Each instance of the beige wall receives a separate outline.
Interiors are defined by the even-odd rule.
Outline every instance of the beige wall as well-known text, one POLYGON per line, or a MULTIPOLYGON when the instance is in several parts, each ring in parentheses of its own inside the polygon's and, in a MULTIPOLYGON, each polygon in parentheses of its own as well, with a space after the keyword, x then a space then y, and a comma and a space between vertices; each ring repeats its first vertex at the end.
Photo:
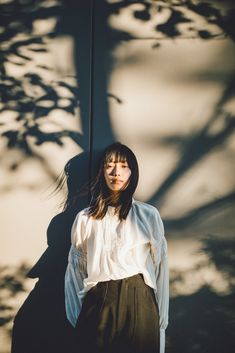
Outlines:
MULTIPOLYGON (((235 189, 234 166, 235 137, 231 126, 229 133, 223 135, 235 111, 235 101, 232 95, 225 97, 224 93, 232 80, 235 68, 235 43, 228 38, 206 40, 181 38, 173 40, 159 38, 161 47, 153 49, 156 34, 152 29, 156 23, 154 17, 143 25, 131 16, 132 10, 141 8, 140 3, 108 18, 109 29, 124 30, 135 37, 147 39, 119 40, 110 50, 108 36, 100 45, 99 34, 95 33, 94 58, 94 87, 92 101, 93 107, 92 136, 94 149, 115 140, 128 144, 136 153, 140 167, 140 182, 135 198, 157 205, 165 222, 169 248, 169 259, 173 280, 175 272, 182 271, 184 280, 172 286, 172 297, 194 293, 204 285, 209 285, 217 293, 230 293, 229 280, 210 262, 207 254, 200 251, 202 238, 208 235, 220 239, 230 239, 234 231, 234 204, 231 200, 235 189), (190 213, 195 215, 192 221, 180 226, 190 213), (107 59, 108 65, 99 61, 103 56, 107 59), (109 93, 110 97, 99 91, 99 87, 109 93), (109 129, 106 121, 102 114, 107 114, 109 129), (200 263, 200 270, 192 273, 200 263), (99 72, 106 77, 100 79, 99 72), (184 167, 179 167, 184 159, 184 167), (106 102, 99 100, 108 98, 106 102), (162 188, 161 194, 156 193, 162 188), (103 55, 99 52, 102 47, 103 55)), ((50 198, 48 188, 63 168, 68 159, 84 150, 84 146, 88 146, 90 137, 86 135, 83 147, 68 137, 63 137, 64 147, 48 142, 35 146, 33 137, 28 140, 34 155, 29 158, 17 149, 9 150, 6 145, 7 140, 3 138, 1 142, 1 183, 0 187, 1 241, 1 266, 18 266, 24 263, 30 267, 36 262, 46 247, 46 229, 51 219, 56 213, 62 194, 50 198), (19 164, 15 172, 9 169, 13 164, 19 164)), ((53 86, 60 96, 60 107, 66 106, 71 93, 67 88, 57 86, 56 82, 60 81, 76 86, 77 82, 73 76, 77 73, 78 77, 83 68, 76 65, 80 54, 76 39, 68 34, 48 40, 46 53, 24 51, 30 56, 30 61, 22 67, 8 63, 6 72, 24 82, 25 91, 37 98, 43 93, 31 85, 23 75, 28 72, 38 73, 47 85, 53 86), (41 67, 46 64, 53 69, 49 71, 41 67)), ((82 135, 90 129, 84 123, 89 125, 91 121, 82 120, 80 105, 73 114, 59 109, 52 109, 42 122, 43 132, 47 133, 67 129, 82 135)), ((50 18, 34 24, 34 35, 41 35, 55 26, 57 20, 50 18)), ((14 113, 10 109, 1 113, 1 120, 8 123, 1 129, 21 129, 20 123, 14 123, 14 113)), ((12 302, 14 314, 36 281, 27 279, 27 291, 16 296, 12 302)), ((1 334, 5 343, 0 352, 8 353, 10 340, 3 329, 1 334)), ((8 292, 3 295, 6 302, 8 292)))

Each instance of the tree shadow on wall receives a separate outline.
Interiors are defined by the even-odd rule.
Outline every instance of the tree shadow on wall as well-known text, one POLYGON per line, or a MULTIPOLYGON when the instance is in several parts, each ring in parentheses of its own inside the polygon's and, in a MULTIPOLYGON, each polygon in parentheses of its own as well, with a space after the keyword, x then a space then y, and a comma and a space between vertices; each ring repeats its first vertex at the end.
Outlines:
POLYGON ((0 297, 0 306, 1 310, 0 323, 0 327, 5 328, 5 332, 10 336, 11 332, 9 324, 13 318, 15 313, 15 309, 12 303, 9 303, 9 298, 16 298, 19 293, 28 291, 24 284, 26 275, 29 269, 26 264, 22 263, 18 268, 7 266, 0 266, 0 288, 1 292, 0 297))
MULTIPOLYGON (((230 353, 234 351, 235 347, 234 321, 235 317, 234 306, 235 295, 234 290, 235 266, 234 250, 235 241, 230 239, 219 239, 213 236, 209 236, 202 241, 202 246, 201 251, 207 255, 209 260, 208 265, 212 263, 227 283, 227 288, 226 293, 219 293, 209 285, 204 284, 198 291, 190 295, 179 295, 171 299, 170 310, 170 321, 167 333, 168 338, 167 353, 230 353)), ((176 271, 171 281, 171 287, 176 283, 179 285, 184 282, 184 273, 176 271)), ((199 268, 194 268, 189 275, 193 278, 199 268)))
MULTIPOLYGON (((226 111, 226 105, 234 98, 235 92, 235 75, 226 80, 226 85, 213 110, 206 124, 196 131, 185 137, 182 135, 168 137, 160 139, 160 143, 164 146, 165 145, 172 146, 172 149, 176 149, 180 151, 181 157, 173 171, 165 179, 156 191, 148 201, 149 202, 155 204, 160 204, 177 181, 187 172, 192 168, 206 156, 227 142, 230 137, 234 134, 235 128, 235 115, 226 111)), ((206 211, 212 208, 213 202, 203 205, 202 209, 198 208, 198 214, 206 211)), ((193 217, 197 216, 197 210, 193 210, 192 213, 184 217, 184 222, 190 222, 193 217)), ((234 200, 234 193, 222 196, 220 201, 222 202, 227 200, 227 202, 234 200)), ((204 83, 207 79, 206 72, 205 76, 201 78, 204 83)), ((219 202, 219 198, 214 201, 215 207, 219 202)), ((182 219, 178 223, 182 225, 182 219)))
MULTIPOLYGON (((219 293, 209 285, 204 284, 201 288, 191 295, 178 295, 171 299, 170 304, 170 319, 169 326, 167 330, 167 338, 166 353, 230 353, 234 351, 234 331, 233 326, 235 317, 234 310, 234 282, 235 272, 233 251, 235 243, 233 239, 219 239, 214 236, 209 236, 202 241, 201 252, 206 254, 208 258, 207 265, 211 265, 215 266, 218 272, 223 275, 223 279, 227 282, 227 288, 226 292, 219 293)), ((21 349, 16 352, 49 352, 68 352, 70 351, 73 334, 64 317, 61 288, 55 285, 54 268, 50 274, 45 274, 40 285, 40 280, 26 301, 20 314, 27 319, 22 328, 21 336, 22 344, 21 349), (53 286, 48 286, 47 281, 52 281, 53 286), (51 288, 50 290, 43 288, 43 280, 47 288, 51 288)), ((184 283, 185 272, 175 271, 171 277, 171 289, 176 283, 179 286, 184 283)), ((23 277, 16 274, 15 278, 12 282, 17 284, 13 289, 14 295, 23 289, 23 277)), ((192 278, 198 270, 198 266, 204 266, 204 264, 199 264, 188 273, 192 278)), ((6 280, 2 279, 3 284, 9 283, 9 275, 6 280)), ((19 324, 22 324, 21 319, 19 324)))
MULTIPOLYGON (((0 39, 3 44, 1 54, 1 79, 0 83, 1 99, 0 113, 4 117, 1 125, 1 134, 7 143, 7 150, 18 149, 26 158, 36 158, 52 179, 56 179, 53 169, 38 148, 44 144, 49 143, 63 147, 65 143, 65 138, 69 139, 86 151, 91 150, 92 133, 91 124, 92 124, 95 84, 98 88, 96 98, 99 102, 99 116, 103 145, 113 142, 114 138, 108 116, 107 97, 107 69, 104 51, 102 47, 97 51, 99 64, 95 75, 93 71, 94 61, 94 37, 92 6, 93 1, 57 1, 53 2, 36 0, 22 1, 13 0, 6 3, 0 4, 0 21, 3 25, 0 39), (67 36, 74 40, 74 48, 72 60, 75 64, 76 74, 66 71, 58 72, 50 64, 42 61, 34 67, 31 66, 37 54, 41 55, 49 53, 51 44, 56 37, 58 42, 67 36), (61 111, 74 119, 78 118, 78 106, 80 111, 81 133, 67 127, 70 123, 62 123, 60 117, 61 111), (37 34, 37 25, 41 20, 49 29, 41 34, 37 34), (15 76, 11 73, 18 69, 23 71, 23 76, 15 76), (51 121, 50 116, 53 111, 59 117, 51 121), (47 132, 47 122, 51 123, 51 131, 47 132), (54 18, 57 25, 50 26, 54 18), (9 125, 9 118, 4 118, 12 113, 9 125), (54 80, 55 72, 58 78, 54 80), (27 70, 28 65, 32 69, 27 70)), ((13 173, 19 166, 22 160, 12 163, 10 169, 13 173)), ((102 32, 98 35, 102 38, 102 32)))
MULTIPOLYGON (((85 150, 92 149, 92 142, 95 136, 95 147, 102 147, 113 141, 114 137, 109 117, 107 97, 114 99, 117 104, 122 104, 122 99, 116 96, 114 92, 107 92, 107 85, 113 65, 112 50, 122 41, 150 39, 156 39, 153 49, 159 49, 164 41, 181 38, 211 40, 228 36, 234 39, 235 35, 233 23, 234 8, 225 15, 212 4, 190 1, 178 1, 174 3, 166 1, 160 2, 129 1, 108 2, 104 0, 80 0, 54 1, 56 2, 34 0, 22 1, 12 0, 0 4, 0 20, 3 26, 0 35, 0 39, 3 44, 1 54, 1 78, 0 87, 2 99, 0 113, 14 113, 8 128, 8 120, 3 121, 1 125, 3 129, 2 135, 6 139, 8 148, 20 150, 26 158, 31 157, 36 158, 55 180, 53 171, 47 161, 32 145, 39 146, 48 142, 63 146, 65 137, 69 138, 85 150), (49 43, 55 38, 61 38, 67 35, 74 39, 74 61, 77 75, 72 77, 71 73, 62 72, 59 80, 50 80, 45 79, 47 73, 51 74, 55 69, 44 62, 36 64, 36 69, 27 70, 20 78, 11 74, 8 67, 25 68, 33 62, 33 55, 47 53, 49 43), (138 25, 144 25, 159 13, 166 20, 155 26, 153 38, 136 37, 127 30, 115 29, 108 26, 108 21, 111 15, 118 15, 130 8, 132 20, 138 21, 138 25), (82 134, 66 128, 58 121, 54 125, 54 131, 46 132, 44 127, 51 112, 57 111, 58 115, 60 111, 66 112, 75 118, 78 105, 80 109, 82 134), (57 24, 41 34, 37 32, 37 23, 56 19, 57 24), (199 16, 204 24, 198 27, 194 20, 195 16, 199 16), (135 9, 132 5, 139 5, 141 9, 135 9), (217 25, 217 33, 212 29, 217 25), (15 127, 11 128, 14 120, 15 127), (100 129, 96 134, 96 127, 100 129), (98 125, 93 126, 96 120, 98 125)), ((13 171, 17 168, 18 163, 11 166, 13 171)))
MULTIPOLYGON (((37 147, 49 143, 63 146, 65 137, 70 139, 85 151, 93 152, 92 150, 113 141, 114 137, 109 118, 107 96, 121 104, 122 100, 113 93, 107 93, 107 82, 113 65, 112 51, 121 41, 136 40, 140 39, 127 32, 107 27, 107 20, 110 15, 116 14, 135 3, 143 5, 142 10, 134 10, 132 16, 143 24, 151 18, 151 4, 137 1, 122 1, 110 3, 103 1, 85 1, 75 1, 53 2, 33 0, 19 2, 14 0, 1 4, 1 18, 5 25, 4 31, 0 33, 0 38, 5 44, 2 54, 2 77, 1 81, 2 101, 0 113, 13 112, 16 128, 8 127, 8 121, 2 124, 4 131, 2 135, 6 138, 8 149, 17 149, 23 152, 26 158, 31 157, 38 159, 50 174, 51 178, 55 180, 55 175, 44 157, 33 148, 31 137, 37 147), (69 34, 74 39, 75 47, 74 58, 77 76, 73 78, 62 75, 60 80, 48 83, 40 72, 51 72, 54 70, 46 64, 38 66, 41 71, 27 72, 21 80, 9 74, 7 68, 9 64, 22 68, 32 61, 31 54, 47 52, 47 40, 69 34), (52 111, 69 113, 75 118, 78 106, 81 112, 82 133, 72 131, 57 122, 55 131, 44 132, 44 125, 52 111), (59 19, 56 28, 44 35, 35 35, 33 30, 35 20, 46 20, 51 18, 59 19), (27 39, 21 39, 17 37, 19 33, 27 35, 27 39), (65 97, 59 92, 62 87, 67 92, 65 97), (94 130, 94 126, 99 128, 98 133, 94 130), (62 98, 66 98, 66 102, 61 103, 62 98), (93 119, 99 122, 96 126, 93 119), (95 145, 91 144, 95 138, 95 145)), ((68 339, 72 334, 65 318, 63 292, 63 280, 70 240, 70 229, 76 211, 84 207, 83 201, 70 213, 64 212, 56 216, 51 222, 48 228, 48 248, 36 266, 29 274, 34 277, 39 277, 39 281, 16 316, 13 337, 13 353, 52 352, 68 352, 68 339)), ((165 2, 157 9, 161 11, 170 10, 170 15, 165 23, 156 27, 156 39, 153 49, 159 49, 164 40, 179 38, 184 34, 178 26, 187 23, 191 25, 187 36, 212 41, 216 36, 209 30, 193 28, 193 21, 176 5, 172 6, 165 2)), ((195 5, 192 1, 180 3, 190 7, 191 13, 196 13, 205 18, 208 24, 214 22, 221 30, 217 37, 228 35, 235 36, 228 16, 224 18, 212 5, 195 5)), ((189 158, 184 158, 183 169, 190 168, 189 158)), ((11 167, 13 172, 18 167, 15 162, 11 167)), ((83 166, 79 170, 89 170, 83 166)), ((178 179, 182 173, 177 173, 178 179)))

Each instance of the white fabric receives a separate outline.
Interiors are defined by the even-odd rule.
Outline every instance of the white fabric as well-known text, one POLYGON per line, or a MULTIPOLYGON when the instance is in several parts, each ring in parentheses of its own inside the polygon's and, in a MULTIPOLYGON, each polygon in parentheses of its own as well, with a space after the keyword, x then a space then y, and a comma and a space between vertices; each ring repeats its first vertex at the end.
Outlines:
POLYGON ((65 276, 65 301, 67 318, 74 327, 81 310, 84 297, 87 291, 101 281, 114 280, 129 277, 139 273, 143 274, 145 283, 154 289, 156 300, 158 304, 160 319, 160 353, 164 353, 165 347, 165 330, 168 324, 169 290, 169 281, 167 251, 167 243, 164 234, 164 227, 159 213, 155 207, 143 202, 137 201, 133 199, 132 206, 126 219, 120 222, 117 215, 115 215, 115 207, 109 207, 105 216, 102 220, 96 220, 86 214, 88 209, 81 210, 77 215, 72 227, 71 236, 72 245, 69 253, 68 264, 65 276))

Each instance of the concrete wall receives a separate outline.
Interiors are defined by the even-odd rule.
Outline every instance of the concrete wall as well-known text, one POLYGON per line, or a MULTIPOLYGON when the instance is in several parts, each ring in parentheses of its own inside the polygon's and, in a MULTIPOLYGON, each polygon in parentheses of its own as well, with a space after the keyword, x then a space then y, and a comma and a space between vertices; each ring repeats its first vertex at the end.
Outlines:
MULTIPOLYGON (((164 221, 169 247, 169 260, 171 272, 171 319, 168 332, 167 352, 219 352, 230 320, 225 303, 230 303, 234 282, 231 267, 231 248, 234 231, 234 152, 235 148, 234 121, 235 106, 234 93, 235 47, 232 38, 217 24, 210 24, 206 15, 211 8, 186 8, 153 1, 146 6, 140 2, 127 4, 121 1, 95 1, 64 2, 62 9, 60 3, 47 1, 35 2, 34 12, 26 3, 19 8, 16 18, 11 6, 1 5, 4 14, 10 13, 12 20, 5 26, 3 51, 5 72, 0 117, 2 122, 0 206, 1 220, 1 273, 5 287, 1 300, 10 307, 4 311, 1 335, 4 345, 0 347, 0 352, 9 353, 12 318, 35 283, 35 279, 25 279, 24 274, 38 259, 47 247, 46 233, 49 222, 59 211, 57 206, 63 198, 63 191, 51 198, 49 191, 68 159, 84 151, 92 158, 97 150, 116 140, 126 143, 135 151, 140 165, 140 181, 135 197, 155 205, 159 210, 164 221), (209 337, 219 329, 213 318, 220 320, 221 336, 212 343, 209 337), (9 285, 9 275, 11 284, 13 279, 23 287, 9 285), (204 309, 204 322, 197 314, 204 309), (160 26, 166 23, 167 30, 160 26), (216 316, 219 310, 224 315, 216 316), (186 333, 189 338, 183 342, 186 333)), ((219 7, 219 2, 212 2, 224 15, 234 7, 228 2, 219 7)), ((89 175, 89 167, 78 172, 89 175)), ((230 352, 224 348, 223 353, 230 352)))

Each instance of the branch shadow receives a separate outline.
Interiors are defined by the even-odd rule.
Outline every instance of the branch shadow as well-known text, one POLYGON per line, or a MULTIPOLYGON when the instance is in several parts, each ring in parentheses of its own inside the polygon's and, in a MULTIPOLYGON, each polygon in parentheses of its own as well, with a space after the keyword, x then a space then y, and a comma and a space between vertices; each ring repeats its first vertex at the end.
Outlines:
POLYGON ((207 216, 214 214, 217 210, 221 210, 233 205, 235 201, 235 192, 231 192, 221 197, 204 204, 200 207, 198 207, 180 217, 176 219, 166 219, 164 223, 168 231, 176 229, 178 230, 183 229, 186 227, 191 226, 191 227, 195 224, 199 224, 201 220, 205 220, 207 216))
MULTIPOLYGON (((114 93, 107 94, 107 83, 112 67, 112 50, 123 40, 128 41, 136 38, 127 31, 115 29, 108 25, 108 20, 111 15, 119 15, 123 10, 128 9, 137 4, 143 6, 140 10, 133 9, 131 13, 133 19, 138 20, 140 25, 144 25, 153 18, 153 9, 160 14, 165 11, 169 11, 164 23, 156 25, 154 29, 157 37, 161 33, 160 41, 184 37, 186 32, 190 37, 210 40, 216 37, 211 28, 216 25, 221 31, 219 36, 230 36, 234 39, 233 21, 234 9, 230 9, 225 15, 214 4, 204 3, 196 4, 192 1, 179 1, 175 3, 162 2, 161 4, 136 1, 127 2, 123 1, 114 2, 91 0, 86 1, 78 0, 57 1, 53 2, 34 0, 23 2, 13 0, 0 4, 0 21, 3 26, 0 35, 0 39, 4 44, 1 54, 1 81, 0 88, 2 95, 2 105, 0 112, 10 111, 14 112, 14 121, 20 123, 17 128, 5 130, 2 135, 8 140, 7 147, 21 149, 27 156, 32 156, 36 153, 28 142, 29 137, 34 137, 36 146, 50 141, 63 147, 63 137, 69 137, 86 151, 90 148, 87 136, 91 133, 90 140, 91 145, 97 128, 90 125, 90 118, 93 122, 98 121, 98 127, 102 126, 93 148, 104 146, 114 141, 114 136, 109 118, 107 97, 114 98, 114 93), (7 65, 25 66, 32 61, 31 53, 44 53, 48 51, 47 44, 48 39, 69 34, 74 40, 75 45, 74 60, 78 75, 75 79, 75 85, 64 81, 49 84, 37 73, 29 72, 20 80, 8 74, 7 65), (55 109, 62 110, 74 115, 79 104, 81 112, 82 134, 63 129, 59 132, 43 133, 43 118, 48 116, 55 109), (34 27, 35 21, 47 20, 53 18, 57 18, 57 25, 42 36, 34 33, 34 27), (62 86, 70 92, 66 106, 60 106, 60 100, 64 98, 55 89, 62 86), (200 16, 206 24, 199 28, 194 22, 194 15, 200 16), (17 37, 18 33, 29 36, 22 39, 17 37), (189 24, 189 28, 181 28, 181 24, 189 24), (42 93, 33 96, 33 89, 42 93), (26 83, 30 85, 28 90, 24 88, 26 83)), ((54 69, 46 64, 37 66, 49 72, 54 69)), ((160 48, 160 43, 156 42, 154 48, 160 48)), ((120 104, 122 100, 116 96, 116 102, 120 104)))
POLYGON ((163 182, 157 190, 148 201, 151 203, 160 203, 163 198, 164 198, 176 181, 177 181, 191 168, 204 157, 217 148, 226 142, 226 140, 235 132, 235 118, 232 114, 228 113, 223 109, 225 104, 230 98, 234 96, 235 79, 233 77, 228 83, 213 112, 208 121, 200 130, 186 138, 182 136, 172 136, 162 141, 163 144, 170 144, 178 148, 181 153, 181 157, 178 164, 168 177, 163 182), (213 132, 213 127, 220 121, 222 127, 217 131, 213 132))
MULTIPOLYGON (((84 171, 91 169, 97 158, 96 153, 99 148, 113 142, 115 138, 109 118, 107 95, 121 105, 122 100, 113 93, 107 94, 107 81, 112 68, 112 51, 121 41, 136 39, 125 31, 108 28, 107 19, 111 14, 118 13, 131 4, 125 1, 121 1, 110 4, 105 1, 87 1, 84 7, 84 1, 68 0, 48 7, 42 6, 43 2, 34 0, 23 3, 14 0, 0 6, 5 15, 0 18, 5 21, 6 29, 0 36, 1 40, 11 42, 3 53, 3 59, 1 88, 4 106, 0 108, 0 113, 9 110, 16 114, 15 121, 21 124, 22 128, 6 130, 2 135, 8 140, 8 149, 15 148, 22 150, 26 156, 36 157, 36 153, 27 141, 30 136, 34 138, 37 146, 50 142, 63 147, 63 137, 69 137, 87 153, 79 156, 70 186, 77 185, 78 170, 83 172, 78 175, 83 179, 88 177, 84 171), (25 47, 32 52, 42 52, 46 51, 45 38, 34 37, 15 43, 13 39, 21 29, 27 33, 33 30, 33 22, 37 19, 45 19, 55 17, 60 19, 55 30, 47 34, 48 39, 54 36, 72 35, 75 45, 74 61, 77 71, 76 84, 59 81, 55 86, 47 85, 39 74, 29 72, 23 77, 28 84, 43 93, 38 97, 30 97, 24 87, 24 82, 8 75, 5 64, 7 59, 20 67, 31 60, 30 56, 24 52, 25 47), (61 132, 43 133, 43 119, 56 109, 62 110, 75 115, 75 110, 79 105, 81 112, 82 134, 61 128, 61 132), (57 91, 58 86, 66 88, 71 94, 65 107, 60 105, 61 96, 57 91), (93 15, 92 32, 90 26, 93 15), (9 53, 17 57, 13 60, 9 53), (94 71, 91 75, 91 67, 94 71)), ((48 248, 29 273, 29 277, 40 279, 15 317, 12 342, 12 353, 54 353, 67 352, 72 348, 73 332, 65 317, 63 282, 70 242, 70 229, 76 213, 86 206, 87 200, 81 199, 79 203, 72 211, 59 213, 50 223, 47 232, 48 248)), ((149 201, 154 204, 164 195, 177 179, 198 160, 218 144, 224 141, 234 128, 234 123, 230 117, 225 117, 226 125, 225 131, 209 139, 206 128, 197 136, 193 136, 184 146, 184 152, 190 147, 193 157, 185 152, 178 167, 149 201), (199 141, 206 147, 198 152, 195 147, 199 141)), ((170 8, 171 14, 166 23, 156 27, 156 31, 171 39, 182 35, 178 25, 192 21, 177 9, 170 8)), ((214 10, 212 5, 198 6, 189 1, 192 11, 199 13, 209 21, 213 18, 226 34, 234 35, 230 21, 224 21, 219 12, 214 10)), ((133 16, 144 23, 151 18, 150 5, 146 3, 143 10, 133 11, 133 16)), ((195 32, 196 36, 206 40, 213 39, 213 33, 201 29, 195 32)), ((43 69, 49 71, 53 69, 44 64, 43 69)))
MULTIPOLYGON (((234 332, 233 325, 235 317, 234 308, 234 298, 235 300, 234 285, 234 239, 220 239, 214 236, 208 236, 202 240, 201 248, 201 252, 208 256, 208 265, 215 265, 217 271, 222 274, 224 280, 227 280, 228 286, 226 292, 219 292, 206 283, 194 293, 189 295, 177 295, 171 299, 170 310, 170 322, 167 331, 168 342, 166 352, 169 353, 231 353, 234 349, 234 332)), ((171 281, 171 287, 176 281, 180 285, 184 280, 184 272, 177 271, 171 281)), ((193 277, 198 270, 197 266, 191 270, 189 275, 193 277)))
POLYGON ((0 276, 1 280, 0 287, 1 292, 0 299, 1 316, 0 317, 0 327, 6 328, 7 333, 10 337, 11 331, 9 327, 9 324, 12 320, 14 316, 14 305, 11 303, 9 303, 9 298, 16 298, 19 293, 26 292, 27 290, 24 284, 25 278, 28 271, 28 267, 24 262, 16 268, 8 266, 0 266, 0 276))

